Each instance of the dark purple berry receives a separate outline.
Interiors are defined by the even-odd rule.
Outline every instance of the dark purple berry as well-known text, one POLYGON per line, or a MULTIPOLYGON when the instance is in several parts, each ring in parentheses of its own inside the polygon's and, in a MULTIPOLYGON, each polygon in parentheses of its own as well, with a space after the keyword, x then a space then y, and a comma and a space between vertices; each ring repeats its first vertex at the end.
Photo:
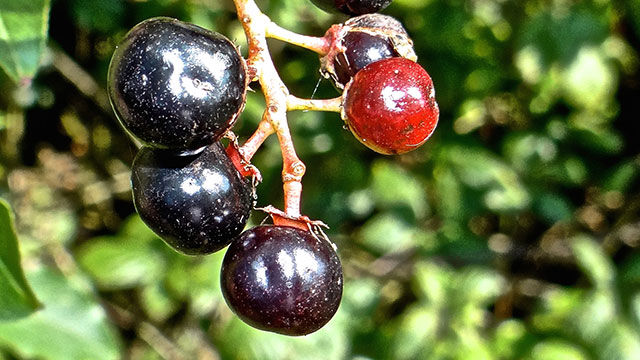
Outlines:
POLYGON ((413 49, 413 44, 404 28, 397 20, 389 16, 378 14, 369 14, 350 19, 343 24, 332 26, 325 36, 333 39, 332 45, 327 55, 321 58, 321 72, 325 78, 330 78, 338 89, 342 89, 356 73, 369 64, 392 57, 403 57, 415 61, 417 57, 413 49))
POLYGON ((341 264, 338 257, 331 244, 326 240, 319 238, 310 232, 293 227, 262 225, 246 231, 230 245, 224 258, 221 273, 221 285, 223 294, 229 307, 244 321, 250 325, 260 329, 293 336, 305 335, 314 332, 326 324, 333 316, 337 310, 341 301, 343 280, 341 264))
POLYGON ((153 18, 136 25, 125 37, 114 52, 110 65, 108 79, 110 100, 117 116, 124 128, 133 136, 150 146, 185 151, 196 150, 217 140, 233 125, 244 106, 247 84, 245 63, 234 44, 223 36, 191 24, 168 18, 153 18))
POLYGON ((370 63, 387 58, 398 56, 391 42, 388 38, 380 37, 364 32, 358 31, 353 31, 346 34, 343 39, 344 52, 340 52, 336 55, 334 65, 338 83, 344 85, 360 70, 370 63))
POLYGON ((221 249, 230 243, 244 229, 254 203, 252 186, 248 178, 243 178, 233 165, 221 144, 217 142, 194 155, 178 155, 174 152, 146 147, 141 148, 132 165, 132 182, 134 202, 137 211, 144 222, 171 247, 180 252, 192 255, 207 254, 221 249))
POLYGON ((340 12, 352 16, 365 14, 379 12, 388 6, 393 0, 311 0, 318 7, 330 13, 340 12))

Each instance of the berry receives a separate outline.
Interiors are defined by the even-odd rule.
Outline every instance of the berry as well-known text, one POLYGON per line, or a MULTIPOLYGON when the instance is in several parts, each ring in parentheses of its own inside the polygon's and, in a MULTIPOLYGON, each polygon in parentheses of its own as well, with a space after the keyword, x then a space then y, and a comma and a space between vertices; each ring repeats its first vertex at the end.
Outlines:
POLYGON ((293 336, 305 335, 314 332, 326 324, 337 311, 342 295, 343 278, 341 265, 338 256, 328 241, 320 239, 308 231, 285 226, 261 225, 246 231, 230 245, 224 258, 221 273, 221 285, 223 294, 228 305, 241 319, 250 325, 260 329, 293 336))
POLYGON ((344 90, 342 117, 358 140, 371 149, 382 154, 401 154, 415 149, 426 141, 434 131, 439 117, 439 109, 435 99, 435 93, 430 76, 419 64, 404 58, 390 58, 370 64, 356 74, 344 90))
POLYGON ((330 50, 321 60, 321 72, 324 77, 331 79, 338 89, 343 89, 348 82, 359 70, 372 63, 389 57, 404 57, 414 61, 418 58, 413 49, 413 44, 406 31, 398 21, 392 17, 379 14, 368 14, 350 19, 343 24, 332 27, 325 36, 332 39, 332 44, 330 50))
POLYGON ((108 79, 110 100, 117 116, 124 128, 133 136, 150 146, 186 151, 192 151, 215 142, 233 125, 244 106, 247 84, 245 63, 234 44, 225 37, 197 26, 173 19, 160 17, 147 20, 135 26, 125 37, 115 51, 110 64, 108 79))
POLYGON ((328 12, 334 13, 337 12, 341 12, 345 14, 355 16, 370 13, 374 13, 382 10, 388 6, 393 0, 311 0, 318 7, 328 12))
POLYGON ((242 177, 233 165, 221 144, 217 142, 195 155, 178 155, 171 151, 155 149, 148 147, 141 148, 132 165, 132 182, 134 202, 137 211, 144 222, 171 247, 180 252, 192 255, 207 254, 218 250, 229 244, 243 229, 249 217, 253 204, 253 190, 249 180, 242 177))

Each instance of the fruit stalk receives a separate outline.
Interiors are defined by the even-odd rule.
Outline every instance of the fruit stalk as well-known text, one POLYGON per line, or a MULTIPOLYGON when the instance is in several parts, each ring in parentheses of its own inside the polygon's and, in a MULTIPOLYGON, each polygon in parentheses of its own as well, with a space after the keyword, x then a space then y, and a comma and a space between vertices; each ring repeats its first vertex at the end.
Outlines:
POLYGON ((326 55, 329 51, 331 47, 331 40, 326 37, 316 37, 298 34, 283 28, 270 20, 266 25, 266 36, 270 38, 277 39, 315 52, 322 56, 326 55))
MULTIPOLYGON (((296 154, 289 129, 286 114, 289 91, 279 76, 269 54, 266 39, 267 29, 271 21, 266 15, 262 13, 253 0, 234 0, 238 18, 242 24, 248 41, 249 55, 247 62, 252 81, 258 81, 265 97, 266 107, 262 122, 267 121, 271 124, 271 129, 262 124, 249 142, 240 148, 240 153, 245 156, 252 155, 260 145, 273 131, 277 135, 281 149, 283 161, 283 168, 282 175, 284 192, 285 214, 292 219, 301 218, 300 202, 302 187, 301 180, 306 168, 296 154)), ((274 223, 287 220, 274 217, 274 223)))
POLYGON ((287 111, 298 110, 302 110, 309 111, 307 110, 318 111, 336 112, 340 113, 342 108, 342 97, 338 97, 327 99, 311 99, 299 98, 290 94, 287 99, 287 111))

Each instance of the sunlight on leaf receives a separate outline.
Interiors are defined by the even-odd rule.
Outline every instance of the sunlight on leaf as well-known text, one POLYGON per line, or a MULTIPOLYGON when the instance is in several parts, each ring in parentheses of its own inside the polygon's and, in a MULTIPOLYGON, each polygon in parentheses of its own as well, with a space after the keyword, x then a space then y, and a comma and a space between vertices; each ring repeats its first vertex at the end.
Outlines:
POLYGON ((42 268, 28 274, 29 279, 40 296, 44 305, 42 310, 30 317, 9 323, 0 323, 0 345, 13 349, 24 358, 43 358, 51 360, 78 360, 83 359, 108 360, 120 358, 119 354, 120 343, 112 327, 108 322, 104 311, 91 295, 87 293, 85 287, 78 278, 66 277, 50 269, 42 268))
POLYGON ((14 228, 12 215, 9 206, 4 200, 0 199, 0 321, 11 320, 23 317, 28 315, 38 308, 38 302, 34 295, 25 278, 20 262, 20 256, 17 239, 14 228))
POLYGON ((39 66, 41 55, 46 43, 49 17, 50 0, 32 0, 26 1, 0 0, 0 65, 14 82, 19 83, 27 81, 35 75, 39 66))

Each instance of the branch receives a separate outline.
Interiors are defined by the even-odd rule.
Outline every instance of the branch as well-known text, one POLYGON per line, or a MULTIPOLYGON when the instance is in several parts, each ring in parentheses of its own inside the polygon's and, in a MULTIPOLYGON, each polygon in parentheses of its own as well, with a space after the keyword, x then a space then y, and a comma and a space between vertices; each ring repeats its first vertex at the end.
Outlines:
POLYGON ((282 152, 283 164, 282 176, 284 192, 285 212, 290 217, 300 217, 300 203, 302 187, 301 180, 306 170, 305 166, 296 154, 287 121, 286 113, 289 91, 279 76, 269 53, 266 38, 266 32, 271 20, 261 12, 253 0, 234 0, 239 18, 245 31, 249 47, 249 53, 248 66, 255 71, 257 79, 260 84, 265 97, 266 107, 262 122, 270 122, 271 130, 264 123, 261 130, 260 126, 248 146, 242 146, 240 152, 246 156, 252 156, 263 141, 270 135, 272 130, 277 134, 282 152))
POLYGON ((329 99, 305 99, 296 97, 290 94, 287 99, 287 110, 291 111, 294 110, 310 110, 319 111, 336 112, 340 113, 342 108, 342 97, 338 97, 329 99))
POLYGON ((265 29, 267 37, 277 39, 315 52, 322 56, 326 55, 330 51, 331 42, 325 37, 315 37, 298 34, 283 28, 273 22, 269 22, 265 29))

